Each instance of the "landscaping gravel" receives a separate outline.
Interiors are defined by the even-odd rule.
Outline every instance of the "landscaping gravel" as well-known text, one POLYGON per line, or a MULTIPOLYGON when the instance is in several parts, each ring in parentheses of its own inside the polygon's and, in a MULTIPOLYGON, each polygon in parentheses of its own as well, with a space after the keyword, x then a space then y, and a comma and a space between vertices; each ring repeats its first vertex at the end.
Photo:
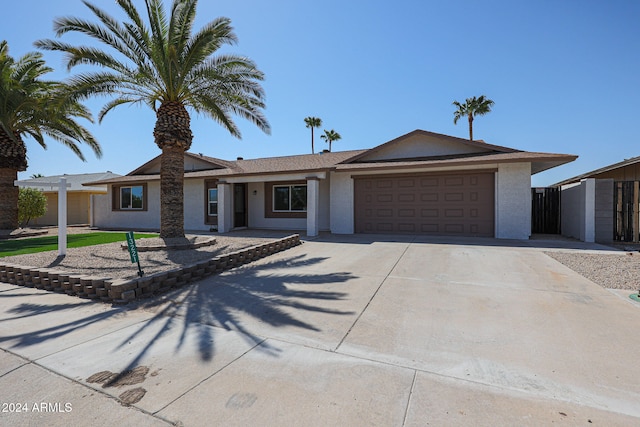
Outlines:
MULTIPOLYGON (((32 267, 51 268, 69 273, 114 279, 137 278, 137 264, 131 263, 129 252, 121 247, 124 242, 120 242, 77 248, 68 248, 66 256, 58 257, 57 251, 51 251, 0 258, 0 263, 32 267)), ((247 230, 223 235, 207 235, 206 238, 215 237, 215 244, 195 249, 172 249, 146 252, 138 251, 141 267, 146 275, 168 270, 252 246, 267 242, 293 234, 289 232, 276 232, 247 230)), ((155 238, 151 239, 141 239, 136 241, 138 247, 159 244, 163 239, 155 238)), ((187 239, 191 241, 198 241, 202 236, 186 235, 187 239)))
POLYGON ((605 288, 616 289, 632 290, 636 291, 640 290, 640 253, 636 252, 621 252, 618 254, 604 254, 556 251, 558 252, 544 252, 549 256, 595 283, 605 288))

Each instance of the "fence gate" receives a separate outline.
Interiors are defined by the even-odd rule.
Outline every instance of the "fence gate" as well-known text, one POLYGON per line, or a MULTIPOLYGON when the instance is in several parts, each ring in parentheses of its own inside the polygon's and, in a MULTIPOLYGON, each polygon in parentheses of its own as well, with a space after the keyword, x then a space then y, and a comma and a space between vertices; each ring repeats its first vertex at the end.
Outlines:
POLYGON ((635 240, 634 237, 634 181, 615 181, 614 186, 615 226, 614 233, 614 240, 631 242, 635 240))
POLYGON ((560 189, 556 187, 550 187, 546 188, 532 188, 532 233, 555 234, 560 234, 561 230, 560 221, 560 189))

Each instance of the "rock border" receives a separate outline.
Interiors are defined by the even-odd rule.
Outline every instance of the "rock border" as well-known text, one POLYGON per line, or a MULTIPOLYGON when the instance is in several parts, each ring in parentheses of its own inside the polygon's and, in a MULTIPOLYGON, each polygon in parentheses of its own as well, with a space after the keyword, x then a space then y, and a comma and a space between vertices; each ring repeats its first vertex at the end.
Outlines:
POLYGON ((41 268, 0 263, 0 282, 21 286, 31 287, 114 304, 125 304, 138 299, 153 296, 185 285, 193 281, 237 267, 285 250, 301 244, 299 233, 276 240, 232 252, 170 270, 156 273, 136 279, 113 279, 101 277, 85 276, 76 275, 51 268, 41 268))

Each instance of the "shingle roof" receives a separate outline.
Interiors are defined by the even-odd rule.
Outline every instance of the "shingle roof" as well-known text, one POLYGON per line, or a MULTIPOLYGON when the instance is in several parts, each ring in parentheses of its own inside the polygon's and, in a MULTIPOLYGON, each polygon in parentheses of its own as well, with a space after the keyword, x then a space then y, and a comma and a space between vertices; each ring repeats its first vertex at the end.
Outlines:
MULTIPOLYGON (((240 160, 232 161, 223 161, 229 166, 225 168, 189 172, 185 172, 185 179, 194 178, 210 177, 215 178, 236 176, 263 175, 283 173, 294 173, 318 171, 325 171, 333 168, 337 164, 368 150, 351 150, 339 152, 326 152, 314 154, 240 160)), ((130 182, 141 182, 161 179, 159 174, 145 175, 132 175, 133 172, 125 176, 98 181, 90 184, 108 184, 130 182)), ((214 162, 219 164, 219 159, 214 159, 214 162)), ((191 152, 186 154, 193 155, 191 152)))
POLYGON ((578 157, 575 155, 548 153, 541 153, 521 151, 515 151, 504 153, 493 153, 471 156, 440 159, 432 159, 405 161, 396 161, 390 162, 386 161, 374 162, 341 164, 336 166, 336 171, 352 171, 373 170, 392 169, 412 167, 430 168, 450 166, 462 166, 471 165, 476 166, 510 162, 532 162, 532 169, 531 173, 535 174, 556 166, 573 161, 578 157))
POLYGON ((17 183, 19 187, 25 187, 36 188, 44 192, 53 191, 57 191, 59 182, 61 178, 65 178, 70 187, 67 188, 67 191, 98 192, 105 192, 108 190, 103 186, 87 186, 83 184, 113 179, 117 179, 122 176, 108 171, 107 172, 78 174, 68 174, 20 180, 17 183))
MULTIPOLYGON (((184 154, 204 160, 212 165, 211 169, 195 171, 185 171, 185 179, 194 178, 217 178, 241 176, 298 173, 333 170, 342 171, 353 171, 395 169, 411 167, 426 170, 439 167, 462 166, 480 166, 495 167, 496 163, 515 162, 531 162, 532 174, 575 160, 577 156, 564 154, 528 152, 490 144, 480 141, 473 141, 421 130, 416 130, 379 146, 369 149, 301 155, 228 161, 191 153, 184 154), (478 153, 474 152, 452 156, 390 160, 366 161, 366 155, 398 143, 415 135, 435 137, 440 140, 479 148, 478 153)), ((91 184, 106 184, 142 182, 160 179, 159 174, 142 174, 146 166, 159 158, 157 157, 123 177, 97 181, 91 184)))

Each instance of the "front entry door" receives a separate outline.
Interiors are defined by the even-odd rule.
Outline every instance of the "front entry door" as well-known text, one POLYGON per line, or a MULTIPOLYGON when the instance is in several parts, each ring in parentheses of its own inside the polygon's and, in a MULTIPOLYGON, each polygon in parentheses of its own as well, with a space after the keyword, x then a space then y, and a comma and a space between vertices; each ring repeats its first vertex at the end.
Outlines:
POLYGON ((239 184, 234 184, 233 197, 234 221, 233 228, 241 227, 247 227, 247 211, 246 207, 247 203, 247 184, 241 183, 239 184))

